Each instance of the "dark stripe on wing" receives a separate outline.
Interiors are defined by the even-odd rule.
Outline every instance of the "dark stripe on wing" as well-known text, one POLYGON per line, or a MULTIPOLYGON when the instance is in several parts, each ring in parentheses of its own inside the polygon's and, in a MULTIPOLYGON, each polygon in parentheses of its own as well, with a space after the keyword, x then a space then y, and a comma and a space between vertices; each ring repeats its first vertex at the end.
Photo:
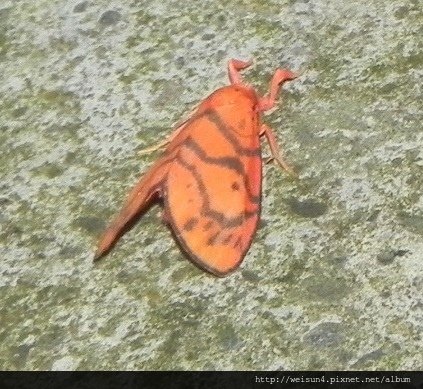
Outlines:
POLYGON ((238 137, 234 135, 235 131, 226 125, 215 110, 210 109, 203 114, 208 118, 208 120, 214 124, 215 126, 228 141, 233 147, 235 151, 238 155, 247 156, 252 156, 250 157, 256 156, 261 157, 261 152, 260 148, 248 148, 241 145, 238 140, 238 137))
POLYGON ((178 163, 190 172, 195 180, 198 186, 199 190, 199 194, 203 201, 201 212, 202 216, 212 219, 216 222, 223 228, 228 228, 235 227, 240 225, 247 219, 252 217, 257 216, 258 211, 245 211, 234 217, 227 217, 222 213, 211 208, 211 204, 207 189, 195 165, 193 165, 187 162, 178 155, 176 159, 175 158, 175 163, 178 163))
POLYGON ((206 152, 189 136, 184 142, 184 146, 185 146, 192 151, 203 161, 209 164, 218 165, 219 167, 223 167, 236 172, 241 176, 248 195, 248 200, 254 204, 258 204, 261 200, 260 196, 256 196, 251 193, 250 187, 248 181, 248 177, 246 173, 243 165, 238 158, 232 157, 212 157, 208 156, 206 152))

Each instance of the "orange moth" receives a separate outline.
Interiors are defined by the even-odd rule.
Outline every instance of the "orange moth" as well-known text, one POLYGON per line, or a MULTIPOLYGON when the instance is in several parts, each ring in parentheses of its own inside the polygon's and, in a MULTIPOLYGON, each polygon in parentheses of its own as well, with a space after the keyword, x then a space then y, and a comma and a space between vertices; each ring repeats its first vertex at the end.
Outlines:
POLYGON ((242 81, 239 72, 252 63, 231 59, 228 64, 230 85, 220 88, 203 100, 189 118, 177 127, 166 142, 150 149, 150 151, 166 146, 162 155, 150 168, 131 191, 122 209, 108 227, 101 238, 94 259, 99 259, 109 251, 120 237, 149 207, 155 201, 162 200, 164 220, 170 227, 176 240, 190 259, 201 268, 217 276, 225 276, 240 265, 250 246, 259 222, 261 202, 262 164, 260 137, 264 136, 268 140, 273 160, 290 173, 294 173, 291 167, 285 162, 276 142, 273 130, 261 122, 261 113, 274 107, 278 91, 284 82, 295 79, 296 75, 289 70, 277 69, 272 78, 268 95, 261 98, 253 88, 242 81))

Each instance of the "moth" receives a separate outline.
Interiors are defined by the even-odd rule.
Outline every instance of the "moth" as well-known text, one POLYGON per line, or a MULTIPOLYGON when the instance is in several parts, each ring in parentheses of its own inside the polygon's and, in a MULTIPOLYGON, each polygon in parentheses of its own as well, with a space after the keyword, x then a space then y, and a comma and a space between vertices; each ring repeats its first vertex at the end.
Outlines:
POLYGON ((102 235, 94 259, 98 260, 110 251, 122 234, 157 201, 161 201, 163 206, 163 218, 170 228, 177 242, 191 261, 202 269, 217 276, 224 276, 232 272, 240 265, 250 246, 258 226, 261 208, 262 159, 260 138, 265 137, 269 143, 272 159, 288 172, 294 174, 293 170, 285 160, 271 128, 261 121, 262 113, 274 107, 279 90, 284 82, 295 79, 298 75, 286 69, 277 69, 271 80, 268 94, 260 97, 253 87, 241 81, 240 71, 251 65, 251 61, 247 62, 231 59, 228 64, 229 85, 218 89, 203 100, 187 120, 178 126, 167 141, 147 151, 151 151, 164 147, 162 155, 146 172, 129 194, 123 207, 102 235))

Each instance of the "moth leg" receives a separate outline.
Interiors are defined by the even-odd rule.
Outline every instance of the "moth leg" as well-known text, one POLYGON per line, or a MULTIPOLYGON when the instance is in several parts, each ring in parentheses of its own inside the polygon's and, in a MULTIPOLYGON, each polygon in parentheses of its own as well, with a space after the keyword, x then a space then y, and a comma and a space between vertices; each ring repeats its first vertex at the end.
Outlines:
POLYGON ((283 150, 280 149, 275 136, 273 130, 265 124, 262 124, 259 136, 265 136, 269 144, 272 156, 266 160, 266 164, 274 160, 278 163, 280 167, 286 171, 291 175, 298 178, 298 175, 290 164, 284 159, 284 155, 283 150))
POLYGON ((165 140, 158 143, 154 145, 147 147, 143 149, 138 152, 139 155, 145 155, 161 149, 170 143, 170 141, 169 139, 165 139, 165 140))
POLYGON ((252 64, 251 60, 246 62, 241 60, 231 59, 228 63, 228 73, 229 79, 231 84, 243 84, 239 71, 248 67, 252 64))
POLYGON ((183 123, 178 127, 177 127, 171 135, 166 139, 157 143, 157 144, 148 147, 143 149, 138 152, 139 155, 145 155, 163 148, 170 144, 179 134, 184 127, 183 123))

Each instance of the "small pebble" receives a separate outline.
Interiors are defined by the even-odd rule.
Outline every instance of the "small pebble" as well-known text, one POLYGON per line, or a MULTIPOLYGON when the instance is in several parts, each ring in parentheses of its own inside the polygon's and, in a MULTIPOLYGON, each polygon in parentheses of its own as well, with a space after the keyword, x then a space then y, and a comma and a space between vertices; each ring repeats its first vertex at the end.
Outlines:
POLYGON ((105 26, 108 26, 116 24, 121 18, 121 14, 119 12, 112 10, 110 10, 105 12, 100 16, 99 23, 105 26))

